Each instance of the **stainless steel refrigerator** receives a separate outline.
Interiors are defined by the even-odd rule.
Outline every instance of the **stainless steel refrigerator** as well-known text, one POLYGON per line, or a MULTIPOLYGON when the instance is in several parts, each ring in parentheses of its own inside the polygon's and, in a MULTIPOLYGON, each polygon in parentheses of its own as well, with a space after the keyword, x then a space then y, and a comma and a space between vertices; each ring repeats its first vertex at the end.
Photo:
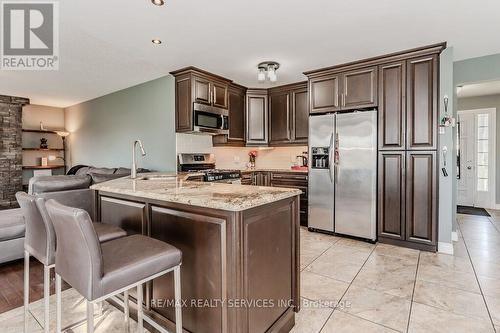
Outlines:
POLYGON ((363 238, 376 241, 376 216, 377 136, 377 110, 309 116, 309 154, 310 158, 309 177, 309 228, 326 231, 363 238))

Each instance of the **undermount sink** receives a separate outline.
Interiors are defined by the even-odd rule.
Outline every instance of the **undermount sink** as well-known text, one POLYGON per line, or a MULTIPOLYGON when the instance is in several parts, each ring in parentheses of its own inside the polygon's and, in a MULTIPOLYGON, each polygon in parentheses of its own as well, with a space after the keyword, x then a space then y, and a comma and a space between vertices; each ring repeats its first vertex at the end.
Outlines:
POLYGON ((152 181, 157 180, 155 181, 168 180, 175 180, 177 176, 173 175, 168 175, 163 176, 159 175, 150 175, 152 176, 147 176, 137 177, 137 180, 148 180, 152 181))

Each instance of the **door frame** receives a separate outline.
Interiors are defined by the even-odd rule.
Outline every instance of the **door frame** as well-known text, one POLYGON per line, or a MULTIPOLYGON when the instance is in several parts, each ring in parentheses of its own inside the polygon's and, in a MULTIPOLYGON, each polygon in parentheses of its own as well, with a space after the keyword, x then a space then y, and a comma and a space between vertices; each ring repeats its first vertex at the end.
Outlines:
MULTIPOLYGON (((488 168, 490 191, 490 203, 489 207, 482 207, 485 208, 492 209, 496 209, 496 141, 497 137, 496 126, 496 116, 497 108, 479 108, 481 109, 458 110, 457 115, 464 114, 472 114, 476 115, 480 113, 488 113, 490 116, 490 121, 488 125, 489 129, 489 134, 491 129, 493 138, 489 144, 490 149, 489 156, 489 170, 488 168)), ((474 118, 474 163, 477 164, 477 129, 476 118, 474 118)), ((477 179, 477 167, 475 164, 474 181, 474 205, 476 204, 477 190, 476 191, 477 179)))

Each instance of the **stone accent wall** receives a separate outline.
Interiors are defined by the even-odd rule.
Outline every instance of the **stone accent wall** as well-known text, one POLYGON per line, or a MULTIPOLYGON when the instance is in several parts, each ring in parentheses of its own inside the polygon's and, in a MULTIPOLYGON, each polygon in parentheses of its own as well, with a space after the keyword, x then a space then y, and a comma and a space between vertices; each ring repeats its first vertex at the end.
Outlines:
POLYGON ((29 100, 22 98, 0 95, 0 210, 18 207, 15 197, 16 192, 22 190, 22 108, 24 104, 29 104, 29 100))

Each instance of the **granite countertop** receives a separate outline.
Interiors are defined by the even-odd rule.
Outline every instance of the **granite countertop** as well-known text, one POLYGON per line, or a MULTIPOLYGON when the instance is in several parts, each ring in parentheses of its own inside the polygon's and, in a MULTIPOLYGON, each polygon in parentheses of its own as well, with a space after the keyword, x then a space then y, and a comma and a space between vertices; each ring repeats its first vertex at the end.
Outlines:
MULTIPOLYGON (((97 184, 91 186, 91 189, 95 190, 169 202, 232 211, 240 211, 274 202, 301 194, 301 190, 286 188, 253 186, 221 183, 199 182, 186 180, 187 174, 158 173, 154 174, 139 174, 137 179, 130 179, 130 177, 120 178, 97 184), (149 180, 141 179, 141 177, 149 177, 149 180)), ((191 172, 189 176, 194 175, 191 172)))
POLYGON ((286 169, 266 168, 255 168, 253 169, 241 169, 239 170, 243 173, 250 172, 256 172, 260 171, 267 172, 279 172, 298 173, 308 173, 308 170, 302 170, 286 169))

